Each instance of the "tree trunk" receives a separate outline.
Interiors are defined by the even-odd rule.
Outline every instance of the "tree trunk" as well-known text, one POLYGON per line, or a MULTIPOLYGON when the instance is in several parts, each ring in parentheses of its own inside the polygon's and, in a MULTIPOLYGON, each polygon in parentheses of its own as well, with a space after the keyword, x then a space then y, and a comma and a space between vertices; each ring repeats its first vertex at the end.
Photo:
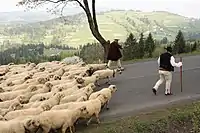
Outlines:
POLYGON ((103 46, 104 50, 104 63, 107 63, 108 62, 107 58, 109 50, 109 43, 107 43, 103 46))

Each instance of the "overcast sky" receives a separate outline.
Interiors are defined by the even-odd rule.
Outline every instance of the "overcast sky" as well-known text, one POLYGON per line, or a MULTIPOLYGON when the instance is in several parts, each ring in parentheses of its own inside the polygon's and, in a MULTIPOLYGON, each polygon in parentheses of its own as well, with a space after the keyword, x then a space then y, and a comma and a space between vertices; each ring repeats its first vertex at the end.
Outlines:
MULTIPOLYGON (((200 0, 97 0, 97 9, 103 8, 110 9, 116 9, 114 8, 121 9, 129 9, 147 11, 167 11, 179 14, 184 16, 191 17, 200 18, 200 0)), ((22 8, 16 7, 16 2, 20 0, 6 0, 0 3, 0 12, 6 12, 19 10, 23 10, 22 8)))

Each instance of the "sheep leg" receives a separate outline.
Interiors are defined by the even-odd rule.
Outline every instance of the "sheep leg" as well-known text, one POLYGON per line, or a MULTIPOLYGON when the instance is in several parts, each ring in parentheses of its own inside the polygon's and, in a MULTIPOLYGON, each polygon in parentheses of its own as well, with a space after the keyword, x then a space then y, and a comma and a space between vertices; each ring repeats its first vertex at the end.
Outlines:
POLYGON ((108 82, 107 80, 106 84, 111 85, 110 80, 110 79, 111 78, 107 77, 108 82))
POLYGON ((96 81, 97 86, 101 87, 100 86, 99 81, 96 81))
POLYGON ((100 123, 99 114, 97 113, 95 114, 97 122, 99 125, 100 123))
POLYGON ((109 102, 108 100, 106 103, 106 109, 109 110, 109 104, 108 106, 109 102))
POLYGON ((92 119, 92 117, 88 120, 87 125, 88 126, 89 125, 92 119))
MULTIPOLYGON (((68 125, 66 124, 62 126, 62 133, 65 133, 68 127, 68 125)), ((73 133, 71 126, 68 128, 70 129, 70 133, 73 133)))

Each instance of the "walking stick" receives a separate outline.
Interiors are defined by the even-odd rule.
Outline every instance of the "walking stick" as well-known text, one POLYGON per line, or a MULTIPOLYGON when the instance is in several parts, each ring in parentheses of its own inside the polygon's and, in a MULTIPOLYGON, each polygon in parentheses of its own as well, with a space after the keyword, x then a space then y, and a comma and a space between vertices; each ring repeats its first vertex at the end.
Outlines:
MULTIPOLYGON (((181 89, 181 93, 183 91, 182 80, 182 65, 180 68, 180 79, 181 89)), ((180 62, 182 62, 182 57, 180 57, 180 62)))

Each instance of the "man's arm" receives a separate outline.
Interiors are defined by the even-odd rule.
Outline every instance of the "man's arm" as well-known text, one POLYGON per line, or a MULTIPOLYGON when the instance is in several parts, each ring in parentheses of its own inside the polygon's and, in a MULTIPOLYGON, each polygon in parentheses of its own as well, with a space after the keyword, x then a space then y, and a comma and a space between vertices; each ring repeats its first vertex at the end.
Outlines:
POLYGON ((182 66, 182 62, 177 63, 176 64, 175 59, 172 55, 171 58, 170 62, 172 66, 177 67, 181 67, 182 66))
POLYGON ((160 65, 160 55, 157 61, 158 65, 160 65))

